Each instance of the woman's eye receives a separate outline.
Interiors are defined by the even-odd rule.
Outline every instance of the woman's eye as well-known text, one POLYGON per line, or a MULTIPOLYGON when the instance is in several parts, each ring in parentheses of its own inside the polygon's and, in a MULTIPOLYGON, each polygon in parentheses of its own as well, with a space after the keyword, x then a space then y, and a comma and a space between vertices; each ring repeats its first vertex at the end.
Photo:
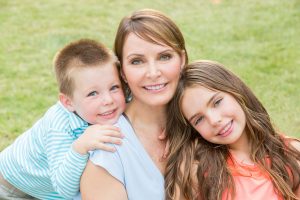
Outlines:
POLYGON ((97 92, 95 91, 91 92, 87 95, 90 96, 96 96, 97 94, 97 92))
POLYGON ((169 60, 173 57, 169 54, 163 54, 160 56, 160 60, 164 61, 169 60))
POLYGON ((133 59, 130 63, 133 65, 137 65, 142 64, 142 60, 138 59, 133 59))
POLYGON ((201 116, 197 118, 194 123, 195 126, 199 124, 204 118, 205 117, 201 116))

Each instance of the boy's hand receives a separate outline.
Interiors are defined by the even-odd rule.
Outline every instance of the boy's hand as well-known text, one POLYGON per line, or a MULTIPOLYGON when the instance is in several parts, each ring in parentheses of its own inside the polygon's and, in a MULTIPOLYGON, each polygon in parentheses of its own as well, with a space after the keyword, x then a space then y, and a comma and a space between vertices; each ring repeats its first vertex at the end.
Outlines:
POLYGON ((84 132, 73 144, 73 149, 77 152, 83 155, 88 153, 88 151, 98 149, 113 152, 115 151, 115 148, 104 143, 111 143, 120 145, 123 141, 121 140, 124 136, 125 135, 121 134, 119 128, 111 125, 90 125, 84 132))

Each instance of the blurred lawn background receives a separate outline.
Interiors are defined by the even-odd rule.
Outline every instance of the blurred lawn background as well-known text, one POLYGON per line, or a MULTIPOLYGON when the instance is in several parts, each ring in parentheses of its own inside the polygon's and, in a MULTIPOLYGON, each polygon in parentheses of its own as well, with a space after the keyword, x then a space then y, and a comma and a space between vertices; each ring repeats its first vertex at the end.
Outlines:
POLYGON ((51 105, 56 102, 58 93, 52 66, 52 60, 56 51, 71 41, 82 38, 97 39, 112 48, 116 29, 121 18, 135 10, 143 8, 151 8, 160 10, 172 18, 181 29, 185 37, 188 51, 191 61, 198 59, 209 59, 216 60, 224 64, 237 74, 251 87, 270 113, 272 120, 280 130, 291 136, 300 137, 300 32, 300 0, 253 0, 249 1, 233 0, 187 0, 183 1, 159 0, 122 1, 108 0, 87 0, 69 1, 53 0, 49 1, 17 0, 12 1, 0 0, 0 123, 0 150, 11 144, 16 137, 33 125, 51 105))

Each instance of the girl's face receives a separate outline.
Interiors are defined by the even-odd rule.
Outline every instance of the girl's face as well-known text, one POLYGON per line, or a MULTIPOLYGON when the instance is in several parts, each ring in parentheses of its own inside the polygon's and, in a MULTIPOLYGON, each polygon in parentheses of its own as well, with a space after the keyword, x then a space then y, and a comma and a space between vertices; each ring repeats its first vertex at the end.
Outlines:
POLYGON ((74 80, 75 84, 75 88, 73 92, 73 97, 69 99, 68 108, 70 111, 75 112, 86 121, 91 124, 99 124, 103 125, 108 124, 114 124, 125 109, 125 100, 122 89, 121 83, 119 77, 118 71, 115 65, 111 62, 93 67, 81 69, 77 69, 72 72, 72 76, 74 80))
POLYGON ((228 144, 231 148, 237 147, 243 145, 243 142, 246 137, 245 131, 246 119, 245 114, 240 105, 230 94, 215 90, 211 90, 202 86, 198 85, 185 89, 182 100, 181 108, 184 116, 203 138, 208 141, 212 143, 219 144, 228 144))
POLYGON ((124 80, 127 82, 133 96, 133 101, 137 101, 152 106, 165 106, 170 101, 174 94, 176 89, 181 69, 183 68, 185 61, 184 52, 180 56, 175 50, 168 46, 155 44, 144 40, 132 33, 130 33, 127 38, 124 45, 123 50, 122 71, 124 80))

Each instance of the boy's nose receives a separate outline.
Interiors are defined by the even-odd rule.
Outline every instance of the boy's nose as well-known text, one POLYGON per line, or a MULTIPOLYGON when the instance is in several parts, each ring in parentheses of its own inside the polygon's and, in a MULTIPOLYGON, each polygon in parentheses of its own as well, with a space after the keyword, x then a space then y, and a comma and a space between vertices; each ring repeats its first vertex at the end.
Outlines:
POLYGON ((106 93, 104 94, 103 94, 102 98, 102 102, 104 105, 108 105, 113 103, 113 97, 112 99, 111 94, 107 93, 106 93))

